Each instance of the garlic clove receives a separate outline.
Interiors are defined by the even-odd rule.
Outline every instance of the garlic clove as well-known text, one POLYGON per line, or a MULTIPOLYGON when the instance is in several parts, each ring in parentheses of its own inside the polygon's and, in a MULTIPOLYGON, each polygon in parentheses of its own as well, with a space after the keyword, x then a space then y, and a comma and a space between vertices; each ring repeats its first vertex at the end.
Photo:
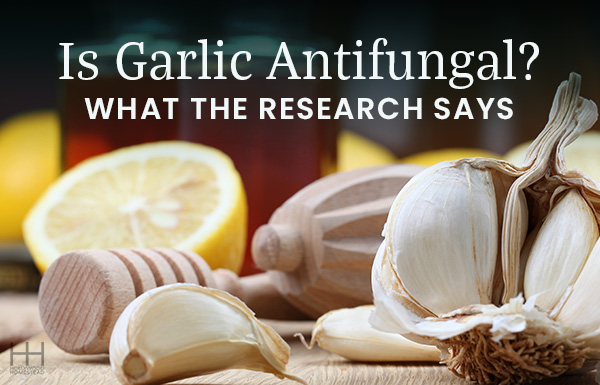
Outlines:
POLYGON ((372 326, 379 330, 390 333, 413 333, 418 334, 418 330, 415 326, 415 323, 424 318, 436 316, 434 314, 423 308, 406 292, 393 267, 389 257, 389 248, 385 239, 377 251, 373 264, 372 271, 372 288, 374 296, 374 300, 375 310, 370 317, 369 321, 372 326))
POLYGON ((526 237, 521 250, 519 267, 518 288, 518 293, 524 293, 524 282, 525 272, 529 256, 531 254, 531 250, 535 242, 538 233, 541 227, 541 223, 536 225, 526 237))
MULTIPOLYGON (((581 272, 573 285, 568 297, 557 315, 556 319, 561 323, 567 325, 576 332, 579 333, 578 339, 584 340, 589 339, 593 339, 593 344, 596 348, 600 348, 600 308, 597 304, 597 296, 600 291, 600 280, 597 273, 600 272, 600 240, 598 240, 590 254, 581 272)), ((595 358, 600 359, 600 351, 595 358)))
POLYGON ((323 349, 354 361, 388 362, 405 361, 431 361, 440 362, 440 352, 435 346, 419 344, 395 333, 386 333, 372 327, 368 320, 375 308, 372 304, 354 308, 333 310, 321 316, 317 321, 312 331, 311 348, 316 342, 323 349))
POLYGON ((161 383, 233 368, 255 370, 271 373, 280 378, 288 378, 304 383, 304 381, 286 372, 285 367, 289 357, 290 348, 273 329, 257 320, 251 311, 238 299, 222 291, 191 284, 172 284, 148 291, 129 304, 116 323, 110 341, 110 359, 112 368, 118 379, 125 384, 140 384, 161 383))
POLYGON ((493 178, 490 170, 473 167, 466 161, 444 162, 430 168, 413 178, 401 191, 392 205, 388 219, 388 235, 392 263, 396 271, 402 271, 402 283, 407 292, 423 307, 436 314, 443 314, 472 303, 492 303, 492 285, 498 251, 498 223, 496 198, 493 178), (439 296, 440 292, 453 294, 447 297, 439 296))
POLYGON ((526 299, 537 294, 536 305, 550 312, 557 305, 569 286, 575 282, 599 236, 599 231, 595 215, 593 211, 577 189, 569 189, 551 209, 540 229, 531 248, 525 269, 524 282, 524 292, 526 299))

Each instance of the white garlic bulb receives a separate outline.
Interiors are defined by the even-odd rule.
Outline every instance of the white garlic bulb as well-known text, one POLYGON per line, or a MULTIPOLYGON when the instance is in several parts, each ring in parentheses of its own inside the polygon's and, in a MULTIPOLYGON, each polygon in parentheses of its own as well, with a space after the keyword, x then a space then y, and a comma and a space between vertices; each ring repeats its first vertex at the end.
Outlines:
POLYGON ((563 82, 558 89, 546 127, 530 147, 524 165, 519 167, 505 161, 480 158, 470 158, 434 165, 413 178, 398 195, 391 208, 383 234, 385 238, 377 254, 372 271, 375 311, 369 321, 383 331, 400 333, 418 342, 436 344, 446 355, 444 361, 455 374, 481 384, 526 382, 575 370, 600 359, 600 307, 593 305, 600 288, 600 246, 599 238, 600 185, 580 171, 566 169, 563 156, 564 148, 590 127, 597 120, 597 108, 594 103, 579 96, 580 77, 573 73, 568 82, 563 82))

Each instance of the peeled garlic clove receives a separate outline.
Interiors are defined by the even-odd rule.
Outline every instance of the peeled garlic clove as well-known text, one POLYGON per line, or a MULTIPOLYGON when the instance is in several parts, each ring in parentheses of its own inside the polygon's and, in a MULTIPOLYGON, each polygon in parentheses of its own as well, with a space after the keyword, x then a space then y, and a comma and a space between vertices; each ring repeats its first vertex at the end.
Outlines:
POLYGON ((311 346, 316 342, 323 349, 354 361, 390 362, 403 361, 433 361, 438 362, 440 358, 440 351, 434 346, 418 344, 400 335, 380 331, 372 327, 368 320, 375 307, 371 305, 356 307, 357 308, 333 310, 321 316, 317 321, 312 331, 311 346))
POLYGON ((128 305, 117 321, 111 336, 110 351, 111 368, 123 384, 140 384, 161 383, 233 368, 254 370, 271 373, 280 378, 288 378, 304 383, 304 381, 286 372, 285 366, 289 358, 290 348, 273 329, 257 320, 249 308, 238 299, 222 291, 191 284, 174 284, 156 288, 141 295, 128 305))
POLYGON ((396 270, 402 272, 402 283, 407 292, 423 307, 436 314, 442 314, 472 303, 492 303, 492 286, 498 251, 498 223, 496 196, 492 170, 474 167, 466 162, 443 162, 436 166, 432 167, 413 178, 402 190, 393 203, 388 219, 388 238, 391 254, 390 258, 396 270), (447 297, 439 296, 440 292, 453 294, 447 297))
POLYGON ((526 267, 524 279, 524 293, 527 298, 537 294, 536 305, 550 312, 565 293, 568 287, 574 283, 600 235, 595 215, 589 205, 581 195, 577 189, 569 189, 551 209, 544 221, 535 239, 530 252, 526 267))

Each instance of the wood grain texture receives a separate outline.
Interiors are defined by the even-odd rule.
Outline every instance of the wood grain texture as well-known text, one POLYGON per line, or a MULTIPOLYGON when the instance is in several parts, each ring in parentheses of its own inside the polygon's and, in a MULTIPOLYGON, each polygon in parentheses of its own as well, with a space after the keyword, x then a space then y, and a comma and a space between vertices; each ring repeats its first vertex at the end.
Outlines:
POLYGON ((133 281, 136 293, 136 297, 148 290, 157 287, 157 283, 152 271, 149 266, 142 257, 130 250, 126 249, 113 249, 109 251, 117 256, 125 264, 129 271, 131 277, 133 281))
MULTIPOLYGON (((432 364, 409 363, 387 364, 368 364, 351 362, 345 359, 317 348, 308 351, 298 340, 291 337, 294 331, 303 331, 307 334, 313 323, 279 321, 278 325, 273 325, 286 339, 291 347, 291 357, 287 369, 306 380, 309 385, 333 384, 356 385, 376 384, 381 385, 418 385, 423 384, 466 385, 470 383, 453 375, 443 366, 432 364)), ((108 355, 75 356, 64 352, 51 342, 44 333, 28 341, 31 351, 40 350, 41 342, 45 342, 44 373, 32 375, 10 374, 10 352, 0 353, 0 384, 39 385, 119 385, 111 370, 108 355)), ((174 382, 174 384, 234 385, 250 384, 271 385, 287 385, 298 384, 290 380, 280 380, 272 375, 244 370, 229 370, 209 375, 200 376, 174 382)), ((586 374, 566 376, 532 383, 536 385, 595 385, 594 372, 586 374)), ((15 357, 14 365, 23 365, 24 357, 15 357)), ((39 365, 39 356, 31 357, 30 365, 39 365)), ((26 347, 22 344, 16 347, 14 351, 23 351, 26 347)))
POLYGON ((297 193, 276 210, 268 224, 260 228, 254 235, 252 249, 254 260, 259 267, 266 269, 274 285, 287 300, 306 314, 315 318, 330 310, 346 307, 353 307, 372 302, 371 277, 370 271, 373 259, 382 240, 381 233, 393 200, 402 187, 423 168, 418 166, 402 164, 396 164, 348 171, 331 175, 314 182, 297 193))
POLYGON ((176 250, 190 262, 198 278, 200 285, 208 287, 218 287, 212 275, 212 271, 210 267, 206 261, 194 252, 185 250, 176 250))
POLYGON ((157 286, 161 286, 179 282, 175 273, 169 262, 160 254, 153 250, 149 249, 133 248, 135 249, 129 249, 140 256, 150 268, 155 278, 157 286))
POLYGON ((155 251, 165 258, 170 265, 174 272, 178 281, 182 283, 190 283, 199 284, 199 280, 197 275, 192 265, 186 257, 176 251, 176 250, 164 248, 158 248, 153 250, 155 251))
POLYGON ((113 326, 124 309, 136 296, 133 280, 126 265, 114 254, 105 250, 80 250, 66 253, 48 268, 42 280, 39 291, 40 313, 42 324, 53 340, 64 349, 73 353, 84 354, 106 352, 113 326))

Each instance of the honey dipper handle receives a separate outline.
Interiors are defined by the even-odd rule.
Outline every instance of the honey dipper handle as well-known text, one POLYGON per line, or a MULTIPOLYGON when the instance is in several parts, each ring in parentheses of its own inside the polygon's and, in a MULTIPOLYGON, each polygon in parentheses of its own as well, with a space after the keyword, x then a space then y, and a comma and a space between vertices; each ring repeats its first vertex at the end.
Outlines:
POLYGON ((256 274, 239 278, 236 274, 226 269, 217 269, 212 273, 216 282, 216 288, 226 291, 236 296, 246 303, 250 309, 254 311, 257 317, 262 318, 281 320, 300 320, 308 318, 303 313, 291 305, 280 293, 272 283, 267 273, 256 274))
POLYGON ((298 268, 304 256, 304 250, 301 237, 297 230, 290 225, 272 224, 267 224, 258 228, 254 235, 252 243, 252 253, 253 259, 257 266, 264 270, 276 270, 286 272, 292 272, 298 268))
POLYGON ((229 269, 220 268, 213 271, 212 273, 215 283, 214 288, 216 288, 227 292, 243 300, 244 295, 243 288, 240 282, 239 283, 240 277, 229 269))

